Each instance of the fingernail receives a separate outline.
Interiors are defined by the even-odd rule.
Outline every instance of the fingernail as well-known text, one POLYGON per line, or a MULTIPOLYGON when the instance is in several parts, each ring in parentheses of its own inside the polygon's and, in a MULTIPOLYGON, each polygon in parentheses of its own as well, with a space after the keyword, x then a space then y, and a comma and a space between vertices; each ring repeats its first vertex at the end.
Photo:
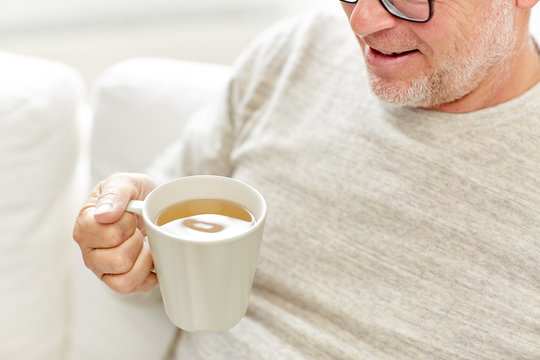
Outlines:
POLYGON ((97 215, 110 212, 114 209, 113 208, 112 204, 108 203, 102 203, 104 204, 99 204, 96 208, 94 214, 97 215))

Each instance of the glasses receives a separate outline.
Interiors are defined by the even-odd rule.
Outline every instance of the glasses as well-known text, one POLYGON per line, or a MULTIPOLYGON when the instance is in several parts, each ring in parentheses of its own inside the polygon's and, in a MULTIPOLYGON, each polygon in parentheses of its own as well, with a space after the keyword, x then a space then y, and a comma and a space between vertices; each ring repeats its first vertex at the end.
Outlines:
MULTIPOLYGON (((430 20, 433 15, 433 0, 378 0, 388 12, 392 15, 403 20, 421 23, 424 23, 430 20)), ((343 2, 352 4, 356 4, 359 0, 340 0, 343 2)))

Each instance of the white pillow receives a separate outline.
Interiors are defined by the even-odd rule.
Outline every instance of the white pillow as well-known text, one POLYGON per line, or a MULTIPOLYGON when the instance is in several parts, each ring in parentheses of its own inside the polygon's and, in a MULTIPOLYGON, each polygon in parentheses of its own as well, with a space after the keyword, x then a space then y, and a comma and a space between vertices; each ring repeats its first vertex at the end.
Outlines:
POLYGON ((215 97, 222 90, 231 72, 230 68, 222 65, 157 58, 137 58, 122 62, 104 71, 95 85, 93 93, 95 113, 91 143, 91 180, 93 184, 114 172, 123 171, 141 171, 147 167, 157 155, 161 153, 170 142, 178 138, 186 121, 196 110, 215 97))
POLYGON ((65 65, 50 61, 0 52, 0 168, 2 172, 0 181, 0 359, 48 359, 55 360, 63 358, 67 339, 68 303, 68 261, 67 252, 70 246, 74 203, 72 190, 79 145, 76 116, 84 88, 82 78, 72 69, 65 65))

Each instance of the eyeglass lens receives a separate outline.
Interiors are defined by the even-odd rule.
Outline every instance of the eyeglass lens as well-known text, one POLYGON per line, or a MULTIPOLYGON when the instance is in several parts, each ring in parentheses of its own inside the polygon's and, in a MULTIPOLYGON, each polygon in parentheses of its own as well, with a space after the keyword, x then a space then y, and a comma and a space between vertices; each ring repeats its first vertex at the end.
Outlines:
POLYGON ((429 0, 381 0, 381 2, 390 13, 401 18, 403 18, 415 21, 427 21, 430 16, 430 5, 429 0))

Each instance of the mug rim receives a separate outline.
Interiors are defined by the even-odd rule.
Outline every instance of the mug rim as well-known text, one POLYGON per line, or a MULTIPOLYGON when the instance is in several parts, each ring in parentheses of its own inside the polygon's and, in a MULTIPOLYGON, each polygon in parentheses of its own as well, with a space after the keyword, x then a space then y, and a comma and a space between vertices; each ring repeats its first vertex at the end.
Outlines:
MULTIPOLYGON (((258 230, 264 223, 266 219, 267 209, 266 201, 260 192, 252 186, 238 179, 230 177, 218 175, 191 175, 169 180, 157 186, 151 191, 148 194, 143 201, 142 214, 145 226, 150 226, 153 230, 174 240, 182 242, 191 243, 199 245, 210 245, 218 243, 225 243, 234 241, 258 230), (148 204, 152 197, 163 188, 168 186, 173 183, 189 180, 196 180, 198 179, 203 180, 203 181, 211 179, 219 179, 222 181, 233 182, 248 188, 260 201, 261 207, 260 216, 256 218, 256 220, 254 224, 246 230, 233 236, 208 240, 200 240, 185 238, 183 238, 162 230, 160 226, 156 225, 149 215, 148 212, 148 204)), ((201 197, 195 197, 191 198, 187 198, 181 201, 200 199, 205 199, 201 197)), ((240 205, 245 206, 245 205, 238 202, 240 205)), ((251 213, 253 210, 248 208, 251 213)))

